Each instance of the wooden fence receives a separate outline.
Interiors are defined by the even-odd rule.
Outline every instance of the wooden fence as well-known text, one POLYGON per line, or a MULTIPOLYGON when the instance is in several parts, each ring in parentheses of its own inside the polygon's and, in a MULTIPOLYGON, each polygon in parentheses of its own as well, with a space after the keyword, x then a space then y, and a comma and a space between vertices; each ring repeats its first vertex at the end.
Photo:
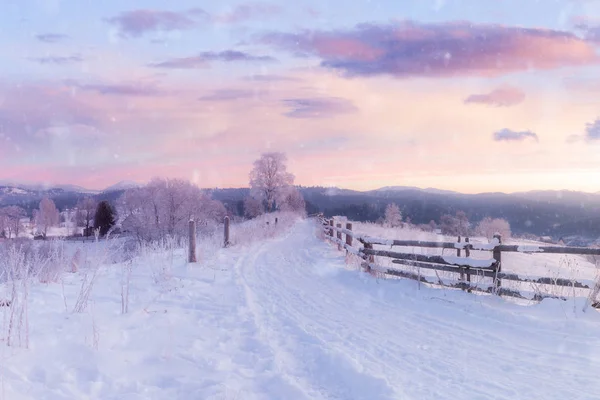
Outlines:
MULTIPOLYGON (((322 216, 318 216, 318 221, 322 226, 327 239, 337 244, 339 250, 344 250, 361 258, 364 270, 368 272, 377 271, 387 275, 417 280, 421 282, 458 288, 469 291, 477 291, 526 299, 519 291, 503 287, 502 281, 509 281, 595 290, 595 294, 599 291, 599 287, 593 287, 594 283, 587 283, 569 279, 545 277, 528 278, 514 273, 506 273, 502 271, 502 254, 516 252, 530 254, 542 253, 572 255, 589 255, 600 256, 600 248, 590 248, 526 245, 502 245, 502 238, 498 233, 490 243, 472 243, 468 237, 463 240, 459 236, 456 242, 446 242, 411 240, 390 240, 360 235, 352 230, 352 223, 346 222, 344 227, 332 219, 326 219, 322 216), (412 267, 416 267, 416 270, 424 269, 454 273, 458 276, 458 283, 446 286, 440 279, 431 281, 419 273, 398 269, 382 267, 375 262, 375 256, 389 258, 393 264, 412 267), (449 249, 456 249, 456 255, 427 255, 396 251, 374 249, 374 245, 383 245, 392 247, 407 247, 449 249), (483 289, 471 283, 473 276, 492 279, 492 285, 483 289), (489 258, 477 259, 471 257, 471 251, 487 252, 489 258)), ((558 296, 536 294, 532 300, 540 300, 544 298, 558 296)))

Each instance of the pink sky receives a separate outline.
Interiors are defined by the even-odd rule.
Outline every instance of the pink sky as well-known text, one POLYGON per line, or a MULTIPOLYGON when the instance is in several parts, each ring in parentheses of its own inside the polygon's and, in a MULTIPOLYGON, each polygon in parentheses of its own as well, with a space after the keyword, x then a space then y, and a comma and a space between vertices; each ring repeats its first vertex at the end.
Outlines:
MULTIPOLYGON (((325 20, 326 11, 309 8, 320 17, 304 26, 299 22, 291 27, 276 21, 275 15, 290 15, 286 6, 273 3, 235 3, 225 10, 200 11, 182 6, 181 11, 147 8, 144 15, 127 7, 100 12, 114 17, 103 20, 92 10, 83 17, 99 25, 86 36, 70 32, 67 25, 37 26, 37 40, 14 31, 0 88, 0 180, 71 184, 98 190, 122 180, 147 181, 156 175, 189 179, 203 187, 246 187, 252 163, 263 151, 285 151, 297 184, 347 187, 361 190, 398 185, 441 188, 469 192, 562 189, 600 191, 598 145, 600 138, 598 77, 599 51, 590 21, 584 28, 576 17, 586 10, 584 5, 569 8, 572 14, 559 26, 538 22, 517 25, 492 8, 482 21, 456 22, 466 20, 450 0, 431 23, 427 9, 414 8, 412 20, 379 16, 363 20, 358 14, 334 24, 325 20), (493 14, 499 21, 488 22, 493 14)), ((46 11, 69 21, 76 17, 59 8, 46 11)))

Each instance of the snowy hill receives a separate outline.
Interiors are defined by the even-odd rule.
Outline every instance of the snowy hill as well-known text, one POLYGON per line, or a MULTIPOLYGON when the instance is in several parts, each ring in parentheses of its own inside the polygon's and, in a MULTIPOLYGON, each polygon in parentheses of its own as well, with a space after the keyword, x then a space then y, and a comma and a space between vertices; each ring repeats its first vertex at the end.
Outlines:
POLYGON ((121 181, 109 187, 108 187, 103 190, 104 193, 127 190, 128 189, 137 188, 141 186, 139 183, 132 181, 121 181))
MULTIPOLYGON (((232 227, 233 247, 220 248, 220 236, 200 242, 201 263, 188 266, 184 249, 147 248, 131 264, 105 261, 105 265, 82 267, 78 273, 65 275, 57 282, 31 285, 29 296, 29 349, 2 346, 0 369, 3 379, 3 397, 9 399, 60 399, 83 398, 122 399, 418 399, 592 399, 600 390, 596 371, 600 370, 599 314, 592 310, 582 314, 579 300, 560 301, 546 300, 536 306, 522 307, 492 296, 483 297, 457 291, 431 289, 406 280, 381 281, 347 266, 343 254, 316 237, 314 223, 306 220, 292 224, 280 218, 280 225, 267 228, 264 219, 232 227), (86 282, 94 282, 85 313, 71 313, 86 282), (128 288, 129 311, 121 314, 123 288, 128 288)), ((103 243, 86 248, 93 261, 110 250, 103 243)))

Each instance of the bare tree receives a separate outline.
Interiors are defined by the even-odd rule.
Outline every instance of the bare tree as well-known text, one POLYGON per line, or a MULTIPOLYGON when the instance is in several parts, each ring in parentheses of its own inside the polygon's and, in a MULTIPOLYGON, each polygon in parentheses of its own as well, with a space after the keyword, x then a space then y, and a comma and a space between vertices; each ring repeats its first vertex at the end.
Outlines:
POLYGON ((97 209, 97 203, 94 199, 90 197, 86 197, 78 202, 77 206, 78 214, 77 213, 78 225, 79 225, 85 228, 84 232, 85 236, 89 236, 91 232, 90 228, 93 224, 95 213, 97 209))
POLYGON ((49 228, 57 225, 59 221, 59 212, 56 207, 54 202, 50 199, 46 197, 47 198, 42 199, 40 203, 39 208, 36 214, 36 224, 38 228, 42 230, 43 237, 46 237, 49 228))
POLYGON ((400 210, 397 204, 392 203, 387 205, 385 212, 385 219, 384 223, 390 227, 397 227, 401 226, 402 222, 402 215, 400 210))
POLYGON ((486 217, 478 224, 476 229, 477 233, 491 240, 496 233, 500 233, 503 238, 509 238, 511 235, 511 230, 509 222, 504 219, 496 218, 498 219, 493 219, 489 217, 486 217))
POLYGON ((287 165, 286 167, 287 158, 284 153, 273 152, 262 154, 260 159, 255 161, 253 169, 250 174, 250 184, 252 196, 266 203, 267 209, 270 212, 274 210, 274 206, 279 192, 284 188, 293 184, 294 180, 294 175, 287 172, 287 165))

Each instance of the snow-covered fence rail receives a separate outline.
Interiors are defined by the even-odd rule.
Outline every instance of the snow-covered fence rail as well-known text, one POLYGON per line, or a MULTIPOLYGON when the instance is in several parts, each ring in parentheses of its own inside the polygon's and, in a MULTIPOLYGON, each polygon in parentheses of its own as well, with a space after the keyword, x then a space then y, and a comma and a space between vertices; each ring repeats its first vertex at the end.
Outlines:
MULTIPOLYGON (((414 240, 392 240, 363 235, 353 231, 351 223, 346 223, 346 229, 332 219, 325 219, 322 215, 317 217, 323 227, 325 238, 338 245, 338 249, 342 249, 363 259, 362 267, 368 272, 376 271, 388 275, 412 279, 437 285, 442 284, 441 279, 433 280, 418 273, 380 266, 375 261, 375 256, 390 259, 393 264, 423 269, 447 272, 459 275, 458 284, 444 285, 471 291, 482 291, 479 287, 471 284, 472 277, 490 278, 494 284, 483 291, 502 295, 523 298, 519 291, 502 287, 502 280, 539 285, 546 285, 571 288, 588 289, 595 287, 593 281, 566 279, 555 277, 527 277, 514 273, 502 273, 502 253, 514 253, 535 254, 543 253, 552 254, 600 256, 600 248, 591 248, 526 245, 504 245, 500 235, 496 235, 490 243, 472 243, 468 237, 462 242, 459 236, 456 242, 441 242, 414 240), (376 249, 375 245, 392 247, 446 249, 456 249, 456 255, 431 255, 376 249), (482 258, 471 258, 471 251, 487 252, 492 257, 482 258), (352 246, 356 242, 361 243, 361 247, 352 246), (466 256, 460 255, 463 250, 466 256), (344 243, 342 234, 346 239, 344 243)), ((536 294, 535 298, 554 297, 536 294)))

